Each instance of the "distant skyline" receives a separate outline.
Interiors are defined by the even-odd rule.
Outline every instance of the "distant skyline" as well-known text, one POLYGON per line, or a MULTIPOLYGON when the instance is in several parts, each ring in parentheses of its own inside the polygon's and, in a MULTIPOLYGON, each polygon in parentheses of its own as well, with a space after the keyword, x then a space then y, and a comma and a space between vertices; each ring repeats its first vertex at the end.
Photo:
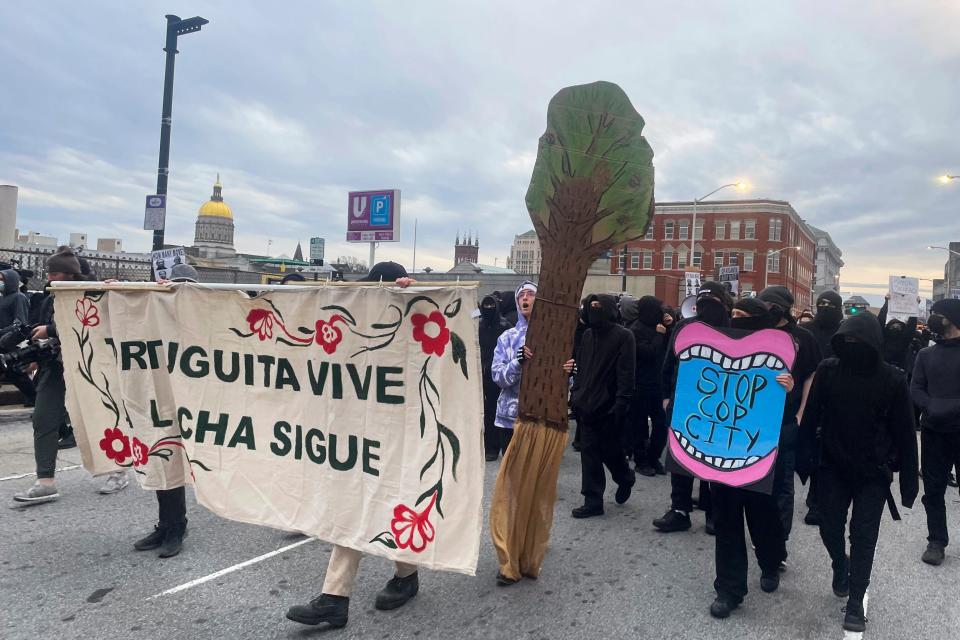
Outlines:
POLYGON ((842 292, 882 296, 888 274, 940 278, 947 253, 924 248, 960 238, 960 181, 940 185, 938 174, 960 174, 960 85, 960 7, 953 3, 733 2, 615 3, 602 12, 587 4, 490 1, 467 7, 438 2, 288 2, 278 7, 254 2, 82 3, 50 0, 20 5, 16 19, 0 23, 6 99, 0 102, 0 182, 20 186, 19 227, 66 239, 71 231, 124 239, 128 251, 149 250, 150 234, 141 229, 144 197, 155 188, 163 66, 164 12, 204 16, 211 24, 181 39, 176 71, 167 241, 191 245, 197 208, 207 200, 218 171, 235 218, 238 250, 253 253, 288 253, 315 234, 327 238, 327 256, 350 255, 366 261, 367 247, 343 242, 348 190, 398 187, 402 192, 403 242, 380 245, 377 256, 411 265, 414 218, 419 218, 417 267, 451 268, 456 231, 478 231, 481 263, 504 265, 513 236, 532 228, 523 201, 550 97, 563 86, 602 79, 620 83, 646 121, 645 134, 654 150, 658 201, 691 200, 726 182, 744 179, 754 187, 743 197, 788 200, 804 219, 829 232, 843 253, 842 292))

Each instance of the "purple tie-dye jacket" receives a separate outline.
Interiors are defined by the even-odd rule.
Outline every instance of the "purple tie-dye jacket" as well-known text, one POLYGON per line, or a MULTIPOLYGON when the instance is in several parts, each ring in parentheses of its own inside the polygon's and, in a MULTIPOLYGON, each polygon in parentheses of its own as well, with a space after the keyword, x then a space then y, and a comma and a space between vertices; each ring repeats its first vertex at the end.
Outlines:
POLYGON ((518 399, 520 387, 521 371, 521 364, 517 357, 518 350, 524 346, 528 324, 527 320, 522 314, 518 313, 517 325, 500 335, 493 357, 492 368, 492 377, 495 383, 500 387, 501 391, 497 404, 496 426, 503 428, 512 429, 518 413, 518 399))

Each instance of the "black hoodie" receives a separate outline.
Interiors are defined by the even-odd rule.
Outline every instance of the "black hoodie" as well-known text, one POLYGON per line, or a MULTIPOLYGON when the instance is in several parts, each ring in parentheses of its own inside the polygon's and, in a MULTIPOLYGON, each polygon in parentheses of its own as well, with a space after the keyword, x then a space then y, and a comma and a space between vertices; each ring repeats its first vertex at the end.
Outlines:
POLYGON ((570 406, 581 416, 594 419, 602 418, 616 411, 625 411, 635 388, 635 361, 636 357, 634 338, 630 330, 616 324, 618 312, 616 297, 609 295, 590 295, 587 302, 588 309, 594 299, 600 302, 604 318, 603 325, 591 325, 585 332, 575 358, 578 370, 571 389, 570 406))
POLYGON ((821 354, 825 359, 833 356, 831 340, 838 329, 843 318, 842 305, 842 299, 839 294, 831 290, 821 292, 817 299, 817 311, 813 320, 805 326, 814 336, 820 348, 821 354), (820 306, 821 300, 827 300, 834 306, 825 308, 820 306))
POLYGON ((657 331, 656 327, 662 323, 662 304, 655 296, 645 296, 628 307, 623 307, 622 311, 625 320, 631 319, 626 326, 633 333, 636 346, 636 388, 648 391, 661 390, 661 374, 667 346, 667 335, 657 331))
POLYGON ((18 272, 10 268, 1 272, 3 276, 2 289, 0 296, 0 329, 6 328, 18 321, 24 325, 28 324, 29 318, 29 301, 25 294, 19 290, 21 282, 18 272))
POLYGON ((881 359, 882 336, 879 323, 871 313, 854 315, 842 323, 832 341, 833 350, 838 356, 824 360, 817 369, 803 417, 798 445, 797 470, 803 480, 819 465, 828 468, 851 482, 890 480, 892 472, 899 471, 901 499, 904 506, 911 507, 918 492, 918 459, 913 410, 905 374, 881 359), (854 338, 873 359, 868 366, 852 367, 846 356, 852 352, 848 338, 854 338))
POLYGON ((495 349, 500 335, 510 327, 498 310, 495 297, 489 295, 484 297, 481 303, 481 317, 479 321, 479 341, 482 372, 485 381, 491 379, 491 367, 495 349), (493 303, 493 318, 484 317, 482 306, 493 303))
POLYGON ((917 354, 911 384, 911 393, 913 400, 922 411, 921 424, 924 429, 944 433, 960 433, 960 337, 941 341, 934 345, 924 348, 917 354))

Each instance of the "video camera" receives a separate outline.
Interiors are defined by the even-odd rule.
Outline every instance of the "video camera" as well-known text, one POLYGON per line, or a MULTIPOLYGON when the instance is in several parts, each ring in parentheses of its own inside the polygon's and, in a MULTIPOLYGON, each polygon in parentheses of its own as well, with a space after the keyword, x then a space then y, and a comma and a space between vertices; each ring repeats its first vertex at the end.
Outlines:
POLYGON ((0 372, 4 372, 11 368, 18 368, 25 364, 53 359, 60 355, 60 344, 56 337, 30 343, 23 347, 18 346, 30 340, 34 326, 16 323, 0 331, 0 372))

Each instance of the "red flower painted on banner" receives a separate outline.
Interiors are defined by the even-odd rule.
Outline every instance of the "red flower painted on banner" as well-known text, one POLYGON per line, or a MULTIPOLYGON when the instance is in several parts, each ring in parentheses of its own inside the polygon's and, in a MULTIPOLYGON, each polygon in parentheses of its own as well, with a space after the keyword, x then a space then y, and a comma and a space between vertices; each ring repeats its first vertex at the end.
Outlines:
POLYGON ((256 333, 261 341, 268 339, 273 337, 273 328, 275 321, 275 317, 273 312, 265 309, 253 309, 248 314, 246 319, 251 332, 256 333))
POLYGON ((315 325, 316 334, 315 337, 316 343, 322 347, 327 354, 333 354, 344 337, 341 329, 335 326, 336 321, 346 324, 344 319, 338 315, 332 315, 328 321, 318 320, 315 325))
POLYGON ((127 458, 131 456, 131 449, 129 437, 124 435, 119 428, 109 428, 104 431, 104 438, 100 440, 99 445, 101 449, 105 452, 108 458, 114 461, 118 464, 124 464, 127 458))
POLYGON ((416 313, 410 318, 414 327, 413 334, 414 340, 420 343, 424 353, 442 356, 446 346, 450 340, 450 331, 446 326, 446 319, 441 311, 437 310, 427 315, 416 313))
POLYGON ((75 311, 76 316, 84 327, 95 327, 99 325, 100 321, 98 310, 93 301, 86 297, 76 300, 75 311))
POLYGON ((434 492, 426 508, 420 513, 404 505, 397 505, 394 509, 394 517, 391 523, 391 530, 397 546, 402 549, 409 549, 414 552, 419 553, 425 549, 428 543, 434 539, 436 530, 429 521, 431 511, 436 501, 438 493, 434 492))
POLYGON ((133 463, 134 468, 147 464, 150 448, 136 437, 134 437, 131 444, 133 463))

